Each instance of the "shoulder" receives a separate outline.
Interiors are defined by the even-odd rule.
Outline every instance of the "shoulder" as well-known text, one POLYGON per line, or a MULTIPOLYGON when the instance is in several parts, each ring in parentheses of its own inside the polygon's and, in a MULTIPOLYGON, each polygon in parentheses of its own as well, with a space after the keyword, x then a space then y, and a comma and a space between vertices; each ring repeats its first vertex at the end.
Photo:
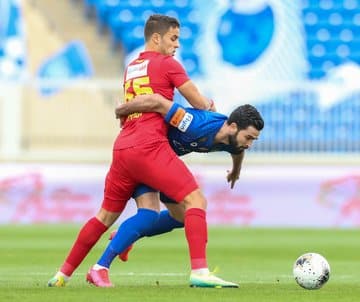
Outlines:
POLYGON ((164 65, 172 66, 177 67, 183 68, 182 64, 178 61, 172 56, 166 55, 168 56, 162 55, 162 58, 161 59, 164 65))
POLYGON ((226 120, 229 118, 227 116, 221 113, 217 112, 210 111, 206 110, 193 108, 191 107, 186 107, 188 108, 184 108, 189 112, 190 112, 195 115, 199 116, 203 116, 207 118, 207 119, 226 120))

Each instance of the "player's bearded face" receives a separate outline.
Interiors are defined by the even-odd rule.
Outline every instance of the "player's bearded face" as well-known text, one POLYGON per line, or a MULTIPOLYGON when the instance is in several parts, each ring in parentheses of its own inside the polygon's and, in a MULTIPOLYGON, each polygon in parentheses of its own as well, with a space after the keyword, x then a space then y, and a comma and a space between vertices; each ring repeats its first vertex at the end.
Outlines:
POLYGON ((170 28, 167 33, 164 34, 160 39, 159 47, 160 49, 160 53, 161 53, 165 55, 170 55, 174 56, 177 48, 179 47, 179 38, 180 32, 179 28, 170 27, 170 28))
POLYGON ((231 135, 229 135, 229 144, 233 146, 235 148, 240 151, 250 148, 253 143, 253 141, 257 139, 259 135, 259 130, 258 130, 252 126, 248 126, 246 129, 238 130, 237 130, 235 134, 231 135))
POLYGON ((247 146, 242 146, 240 142, 238 140, 238 135, 240 131, 238 130, 235 134, 231 135, 229 135, 229 144, 233 147, 239 151, 241 151, 247 148, 247 146))

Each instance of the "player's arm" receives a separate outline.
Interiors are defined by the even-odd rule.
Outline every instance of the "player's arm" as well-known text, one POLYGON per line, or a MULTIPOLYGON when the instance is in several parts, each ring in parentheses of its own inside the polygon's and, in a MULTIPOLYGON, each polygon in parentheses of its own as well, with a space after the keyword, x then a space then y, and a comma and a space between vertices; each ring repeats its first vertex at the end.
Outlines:
POLYGON ((200 93, 198 89, 195 85, 190 79, 180 86, 176 88, 178 89, 178 90, 181 94, 194 108, 213 111, 215 112, 216 110, 213 100, 207 98, 200 93))
POLYGON ((236 154, 231 154, 232 158, 233 166, 231 171, 229 173, 228 171, 227 180, 230 183, 231 189, 234 187, 236 181, 239 179, 241 168, 245 153, 245 151, 240 152, 242 153, 236 154))
POLYGON ((139 95, 137 96, 129 102, 118 105, 115 110, 116 118, 121 118, 133 113, 138 112, 155 112, 159 113, 164 116, 165 116, 170 109, 173 103, 165 98, 159 94, 153 94, 149 95, 139 95))

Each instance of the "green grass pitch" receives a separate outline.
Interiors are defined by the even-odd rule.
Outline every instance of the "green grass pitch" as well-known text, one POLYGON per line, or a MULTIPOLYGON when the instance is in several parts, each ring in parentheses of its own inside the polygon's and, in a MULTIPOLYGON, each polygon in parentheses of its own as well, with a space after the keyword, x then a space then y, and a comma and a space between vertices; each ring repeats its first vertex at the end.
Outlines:
POLYGON ((176 230, 169 234, 140 240, 131 253, 127 264, 116 260, 111 267, 111 278, 116 287, 110 289, 94 288, 85 282, 86 271, 98 258, 107 243, 107 233, 99 242, 75 273, 66 288, 47 288, 46 283, 62 262, 77 233, 79 226, 71 225, 38 225, 34 226, 0 226, 0 301, 32 302, 47 301, 53 302, 62 301, 112 301, 152 301, 156 302, 163 301, 171 302, 206 301, 268 301, 327 301, 360 301, 360 230, 266 229, 238 228, 209 228, 208 256, 210 268, 219 267, 218 275, 226 279, 240 283, 240 289, 211 289, 189 288, 188 283, 189 260, 183 230, 176 230), (320 290, 305 290, 298 286, 292 278, 292 266, 298 255, 310 251, 321 253, 326 257, 331 266, 331 274, 329 282, 320 290))

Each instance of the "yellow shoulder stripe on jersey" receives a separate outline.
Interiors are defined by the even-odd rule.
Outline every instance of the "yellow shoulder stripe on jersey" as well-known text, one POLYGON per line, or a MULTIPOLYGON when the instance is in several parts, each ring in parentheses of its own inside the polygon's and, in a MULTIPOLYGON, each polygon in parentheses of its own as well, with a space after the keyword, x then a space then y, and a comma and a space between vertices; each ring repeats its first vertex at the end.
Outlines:
POLYGON ((183 108, 178 108, 174 114, 173 115, 170 121, 170 124, 175 127, 179 127, 178 126, 184 117, 186 112, 183 108))

